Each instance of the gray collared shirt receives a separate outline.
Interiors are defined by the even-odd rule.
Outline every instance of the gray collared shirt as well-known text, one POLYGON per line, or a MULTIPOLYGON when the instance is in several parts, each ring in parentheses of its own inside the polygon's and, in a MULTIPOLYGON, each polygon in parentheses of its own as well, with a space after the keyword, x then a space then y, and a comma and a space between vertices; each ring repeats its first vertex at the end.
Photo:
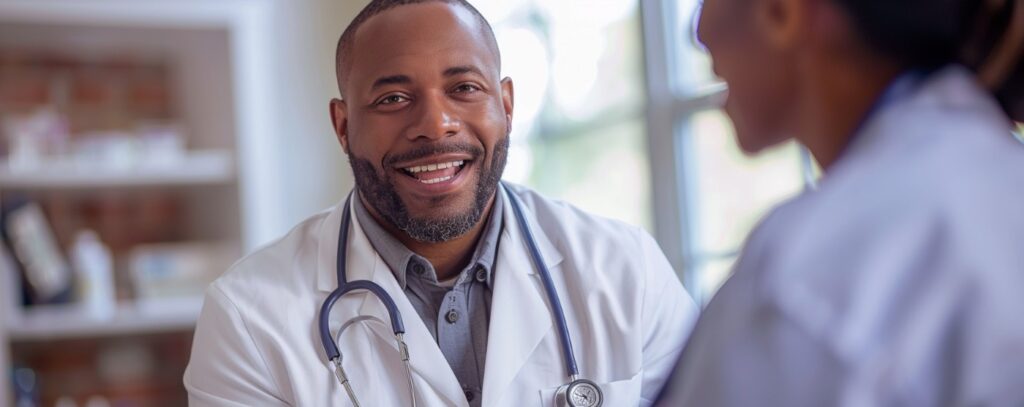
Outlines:
POLYGON ((492 278, 502 226, 504 197, 499 191, 496 195, 486 226, 477 243, 471 260, 456 278, 454 285, 439 282, 432 264, 425 258, 413 252, 382 228, 369 213, 358 198, 354 201, 355 215, 371 244, 391 270, 413 306, 434 338, 460 383, 471 406, 480 406, 492 294, 492 278))

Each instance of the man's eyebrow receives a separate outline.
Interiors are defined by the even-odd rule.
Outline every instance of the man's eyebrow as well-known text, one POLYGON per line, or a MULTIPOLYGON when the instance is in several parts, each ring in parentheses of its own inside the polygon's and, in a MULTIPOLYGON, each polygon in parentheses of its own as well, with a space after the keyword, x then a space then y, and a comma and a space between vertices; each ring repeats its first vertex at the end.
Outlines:
POLYGON ((393 75, 379 78, 372 84, 371 90, 375 90, 380 87, 393 84, 406 84, 411 83, 411 78, 405 75, 393 75))
POLYGON ((474 66, 468 65, 464 65, 447 68, 443 73, 444 77, 449 77, 456 76, 469 73, 473 73, 480 76, 484 76, 480 69, 474 66))

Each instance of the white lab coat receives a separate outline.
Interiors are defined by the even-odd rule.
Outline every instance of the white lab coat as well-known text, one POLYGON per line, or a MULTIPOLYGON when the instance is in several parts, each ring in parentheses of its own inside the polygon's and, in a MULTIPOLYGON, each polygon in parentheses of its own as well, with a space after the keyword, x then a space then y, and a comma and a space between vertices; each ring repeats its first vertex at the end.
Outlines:
POLYGON ((891 102, 874 115, 817 189, 805 193, 774 211, 751 235, 731 278, 709 305, 699 321, 661 406, 1024 406, 1024 176, 1024 145, 1012 138, 1009 120, 965 68, 953 67, 935 73, 908 94, 891 102))
MULTIPOLYGON (((328 366, 318 335, 317 316, 322 302, 337 285, 335 269, 337 239, 342 210, 342 205, 305 221, 280 240, 244 258, 210 287, 195 335, 191 360, 184 378, 191 405, 198 406, 347 406, 351 403, 328 366)), ((581 375, 602 385, 607 406, 650 405, 663 386, 696 319, 697 308, 683 288, 656 243, 641 229, 589 215, 562 203, 550 201, 524 188, 514 187, 561 298, 581 375)), ((551 311, 510 205, 504 205, 504 224, 494 272, 494 286, 482 396, 484 406, 551 406, 555 389, 567 381, 562 354, 551 311)), ((347 265, 349 280, 372 280, 391 294, 404 318, 419 406, 466 406, 466 397, 446 360, 389 269, 373 249, 353 215, 350 230, 347 265)), ((355 391, 363 406, 410 406, 409 383, 388 325, 361 322, 349 328, 338 342, 355 391)), ((368 294, 357 292, 340 299, 333 311, 330 324, 335 334, 344 321, 362 314, 388 321, 384 306, 368 294)))

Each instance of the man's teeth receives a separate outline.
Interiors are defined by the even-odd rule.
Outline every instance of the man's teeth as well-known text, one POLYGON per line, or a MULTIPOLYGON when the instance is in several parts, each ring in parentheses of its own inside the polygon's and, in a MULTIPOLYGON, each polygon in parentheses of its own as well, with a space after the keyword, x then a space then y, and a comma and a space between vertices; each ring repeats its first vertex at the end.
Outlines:
MULTIPOLYGON (((428 171, 433 171, 446 169, 463 165, 464 161, 459 161, 435 164, 424 165, 412 167, 404 168, 404 170, 412 174, 428 171)), ((437 182, 442 182, 440 181, 434 181, 437 182)))
POLYGON ((433 184, 441 182, 447 181, 453 178, 453 176, 444 176, 446 177, 435 178, 427 180, 420 180, 421 183, 428 184, 433 184))

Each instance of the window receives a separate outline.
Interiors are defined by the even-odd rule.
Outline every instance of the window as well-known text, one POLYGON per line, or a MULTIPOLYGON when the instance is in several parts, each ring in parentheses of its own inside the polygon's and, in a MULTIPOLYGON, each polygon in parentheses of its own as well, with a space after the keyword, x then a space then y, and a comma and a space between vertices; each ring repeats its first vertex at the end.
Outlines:
POLYGON ((710 71, 710 60, 692 35, 699 0, 481 0, 473 3, 491 22, 503 53, 503 74, 515 80, 515 112, 509 161, 504 178, 528 185, 549 196, 565 200, 592 212, 642 226, 652 232, 693 295, 705 301, 726 278, 747 234, 770 208, 801 190, 810 159, 796 144, 788 144, 754 157, 743 156, 733 138, 731 123, 718 108, 723 87, 710 71))
POLYGON ((647 136, 644 112, 643 48, 637 0, 482 0, 473 3, 492 24, 502 51, 503 75, 513 78, 515 87, 515 108, 510 155, 504 178, 513 182, 527 184, 548 196, 568 201, 588 211, 642 226, 650 230, 652 224, 650 166, 647 154, 647 136))
POLYGON ((791 142, 751 157, 744 155, 735 141, 731 124, 720 109, 723 86, 712 75, 709 58, 696 39, 695 30, 699 5, 698 0, 641 0, 646 43, 651 155, 654 178, 655 214, 659 242, 695 297, 705 303, 727 277, 748 233, 769 210, 780 202, 800 192, 812 171, 809 157, 800 147, 791 142))

